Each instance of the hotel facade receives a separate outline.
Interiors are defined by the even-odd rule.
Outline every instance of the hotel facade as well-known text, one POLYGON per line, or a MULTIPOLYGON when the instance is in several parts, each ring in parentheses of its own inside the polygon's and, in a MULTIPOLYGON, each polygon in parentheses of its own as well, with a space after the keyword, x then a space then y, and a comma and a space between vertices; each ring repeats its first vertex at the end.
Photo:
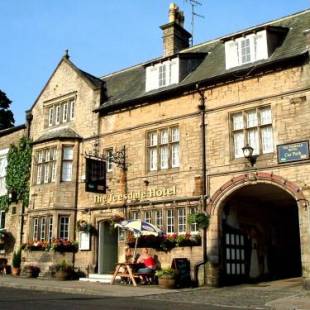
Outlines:
MULTIPOLYGON (((27 125, 1 132, 0 143, 6 150, 14 132, 16 142, 22 134, 31 138, 33 148, 30 184, 29 206, 17 215, 12 214, 12 204, 3 214, 6 218, 4 228, 15 236, 15 249, 23 244, 41 242, 49 243, 54 239, 78 241, 80 246, 76 252, 64 253, 23 250, 23 264, 38 264, 43 276, 49 274, 51 266, 64 258, 87 274, 103 274, 112 272, 116 262, 122 261, 128 236, 112 227, 116 219, 142 219, 157 225, 171 238, 182 236, 197 241, 189 246, 179 245, 168 251, 152 250, 162 265, 170 265, 174 258, 189 258, 193 278, 212 286, 246 282, 250 280, 303 276, 307 287, 310 276, 310 225, 309 221, 310 175, 309 141, 310 91, 309 49, 310 10, 304 11, 195 46, 190 47, 190 34, 183 28, 184 16, 176 5, 170 5, 169 22, 162 26, 164 51, 162 57, 99 78, 81 70, 74 65, 67 53, 62 58, 31 108, 27 112, 27 125), (197 224, 188 222, 189 214, 204 213, 211 217, 208 229, 199 229, 197 224), (83 225, 94 229, 93 233, 81 229, 83 225)), ((1 256, 11 258, 12 250, 2 250, 1 256)))

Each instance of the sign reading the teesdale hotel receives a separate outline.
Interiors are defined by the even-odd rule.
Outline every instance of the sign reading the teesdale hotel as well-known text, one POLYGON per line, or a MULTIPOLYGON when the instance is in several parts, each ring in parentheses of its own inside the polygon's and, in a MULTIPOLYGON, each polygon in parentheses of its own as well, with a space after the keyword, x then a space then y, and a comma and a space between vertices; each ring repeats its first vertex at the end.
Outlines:
POLYGON ((118 194, 112 193, 104 195, 96 195, 95 198, 95 203, 98 204, 107 204, 120 202, 125 200, 134 201, 132 200, 137 200, 142 201, 151 198, 158 198, 162 197, 175 196, 176 194, 176 186, 171 186, 173 187, 165 188, 151 188, 145 191, 133 191, 126 194, 118 194))
POLYGON ((304 141, 296 143, 280 145, 277 146, 278 160, 279 163, 284 163, 309 159, 309 145, 308 141, 304 141))

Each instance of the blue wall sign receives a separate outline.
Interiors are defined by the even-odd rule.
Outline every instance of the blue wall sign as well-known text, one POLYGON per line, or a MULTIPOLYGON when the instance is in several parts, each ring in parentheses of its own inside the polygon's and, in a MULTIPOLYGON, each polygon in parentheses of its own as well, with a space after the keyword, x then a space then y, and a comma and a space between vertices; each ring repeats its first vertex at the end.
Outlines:
POLYGON ((278 162, 280 163, 284 163, 309 159, 309 145, 308 141, 302 141, 304 142, 300 142, 289 144, 279 145, 277 146, 278 162))

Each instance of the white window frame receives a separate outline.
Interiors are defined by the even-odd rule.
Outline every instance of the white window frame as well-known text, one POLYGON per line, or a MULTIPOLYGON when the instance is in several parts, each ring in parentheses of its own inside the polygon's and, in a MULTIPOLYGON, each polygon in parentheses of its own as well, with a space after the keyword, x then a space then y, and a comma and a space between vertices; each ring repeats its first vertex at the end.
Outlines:
POLYGON ((53 147, 51 147, 39 150, 36 151, 37 163, 36 161, 35 167, 36 177, 35 184, 39 185, 43 183, 45 184, 53 182, 55 182, 56 178, 56 165, 57 149, 54 145, 53 147))
POLYGON ((50 127, 54 125, 54 106, 50 106, 48 109, 48 126, 50 127))
POLYGON ((74 147, 73 146, 65 145, 67 146, 63 146, 62 153, 62 173, 61 178, 62 182, 68 182, 72 181, 73 173, 73 159, 74 153, 73 155, 74 149, 74 147), (66 152, 66 150, 69 150, 71 154, 69 155, 71 156, 67 157, 66 152))
POLYGON ((144 220, 147 222, 152 224, 153 223, 152 218, 152 212, 151 210, 147 210, 145 211, 144 212, 144 220))
MULTIPOLYGON (((190 232, 193 233, 199 233, 199 231, 197 223, 191 223, 189 229, 190 227, 190 232)), ((198 211, 198 207, 189 207, 189 214, 196 214, 198 211)))
POLYGON ((185 234, 186 232, 187 225, 186 224, 186 208, 184 207, 181 207, 177 208, 177 213, 178 229, 178 233, 181 234, 185 234))
POLYGON ((167 169, 178 168, 180 167, 180 135, 178 126, 172 126, 154 130, 147 132, 147 167, 148 171, 167 170, 167 169))
POLYGON ((59 218, 59 228, 58 235, 59 239, 65 240, 69 240, 70 234, 69 230, 70 220, 70 216, 68 215, 60 215, 59 218))
POLYGON ((39 239, 39 219, 40 218, 36 217, 34 219, 33 217, 32 232, 32 240, 34 241, 38 241, 39 239))
POLYGON ((163 211, 162 209, 158 209, 154 211, 154 224, 160 229, 164 228, 163 227, 163 211))
POLYGON ((272 114, 271 106, 263 106, 255 108, 237 112, 231 114, 231 127, 233 146, 233 158, 243 158, 242 146, 243 147, 248 144, 255 149, 253 155, 259 155, 264 154, 273 153, 275 148, 274 145, 273 133, 272 114), (267 111, 270 116, 265 119, 262 118, 263 111, 267 111), (264 138, 267 132, 270 141, 264 143, 264 138), (254 115, 254 110, 257 116, 250 118, 249 115, 254 115), (237 120, 238 115, 238 122, 237 120))
POLYGON ((0 196, 3 196, 7 194, 6 182, 7 166, 7 157, 9 150, 9 148, 4 149, 0 150, 0 196))
POLYGON ((171 234, 175 233, 175 214, 174 209, 167 209, 166 217, 167 221, 167 234, 171 234))

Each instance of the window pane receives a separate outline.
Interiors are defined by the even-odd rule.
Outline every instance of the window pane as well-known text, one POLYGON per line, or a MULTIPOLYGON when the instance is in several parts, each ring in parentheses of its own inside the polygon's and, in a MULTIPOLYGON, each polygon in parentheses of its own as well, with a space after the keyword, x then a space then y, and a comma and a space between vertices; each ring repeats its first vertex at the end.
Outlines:
POLYGON ((48 183, 49 181, 49 164, 44 164, 44 183, 48 183))
POLYGON ((253 127, 258 125, 257 115, 256 110, 252 110, 247 113, 247 127, 253 127))
POLYGON ((235 158, 239 158, 243 157, 242 147, 243 148, 245 146, 244 141, 244 136, 243 132, 239 132, 234 134, 234 146, 235 158))
POLYGON ((167 169, 168 167, 168 146, 162 146, 160 149, 160 157, 161 165, 161 169, 167 169))
POLYGON ((173 209, 169 209, 167 212, 167 233, 173 233, 174 231, 174 218, 173 209))
POLYGON ((156 210, 155 213, 155 224, 158 228, 162 229, 163 224, 162 211, 163 210, 156 210))
POLYGON ((52 126, 53 125, 54 111, 54 107, 50 107, 49 110, 49 117, 48 115, 49 119, 48 122, 49 126, 52 126))
POLYGON ((156 146, 157 144, 157 132, 153 132, 149 133, 149 146, 156 146))
POLYGON ((251 61, 250 46, 250 41, 249 39, 245 39, 241 41, 241 64, 246 63, 251 61))
POLYGON ((157 149, 155 148, 150 148, 149 151, 149 161, 150 167, 149 167, 151 171, 157 170, 157 149))
POLYGON ((174 145, 173 143, 171 147, 172 155, 172 167, 179 167, 180 165, 179 149, 179 145, 178 143, 174 143, 174 145))
POLYGON ((38 218, 34 218, 33 221, 33 240, 36 241, 38 240, 38 218))
POLYGON ((175 127, 171 129, 172 142, 178 142, 179 140, 179 128, 177 127, 175 127))
POLYGON ((71 181, 72 179, 72 162, 63 162, 62 171, 62 181, 71 181))
POLYGON ((252 129, 248 131, 248 144, 254 149, 253 154, 258 154, 259 152, 259 147, 258 130, 256 129, 252 129))
POLYGON ((52 240, 52 233, 53 223, 53 219, 54 218, 50 217, 48 219, 48 229, 47 240, 50 241, 52 240))
POLYGON ((166 65, 162 64, 164 65, 160 65, 159 70, 159 87, 167 85, 166 84, 166 65))
POLYGON ((60 123, 60 105, 57 105, 56 108, 55 123, 58 124, 60 123))
POLYGON ((63 115, 62 114, 63 118, 63 122, 67 122, 68 118, 68 102, 67 102, 62 105, 62 109, 63 115))
POLYGON ((145 211, 145 213, 144 220, 149 223, 152 223, 152 212, 150 211, 145 211))
POLYGON ((40 233, 40 240, 45 240, 45 236, 46 224, 46 218, 41 218, 41 222, 40 233))
POLYGON ((183 233, 186 232, 186 219, 185 208, 179 208, 177 209, 178 217, 178 231, 179 233, 183 233))
MULTIPOLYGON (((190 226, 191 233, 192 232, 197 232, 198 230, 197 223, 192 223, 190 226)), ((196 207, 192 207, 191 209, 190 207, 190 214, 194 214, 197 213, 197 209, 196 207)))
POLYGON ((139 212, 137 211, 132 211, 130 214, 130 218, 133 220, 139 219, 139 212))
POLYGON ((269 107, 267 108, 265 108, 261 110, 260 111, 261 125, 270 124, 272 123, 272 121, 271 108, 269 107))
POLYGON ((244 128, 243 121, 243 115, 242 113, 238 113, 238 114, 233 115, 233 130, 237 130, 242 129, 244 128))
POLYGON ((262 141, 262 153, 268 153, 273 152, 273 136, 272 127, 270 126, 266 126, 268 127, 264 127, 261 129, 262 141))
POLYGON ((63 150, 63 160, 72 160, 73 158, 73 147, 69 146, 71 147, 64 147, 63 150))
POLYGON ((52 162, 51 167, 51 181, 54 182, 56 178, 56 162, 52 162))
POLYGON ((113 165, 112 158, 114 157, 112 156, 113 150, 111 149, 112 150, 107 150, 107 171, 110 171, 108 172, 112 171, 113 165))
POLYGON ((37 177, 36 182, 37 184, 41 184, 42 174, 42 165, 39 165, 37 168, 37 177))
POLYGON ((69 225, 69 217, 65 216, 61 216, 60 219, 59 234, 59 238, 64 240, 68 240, 69 238, 69 229, 68 231, 69 225))
POLYGON ((166 129, 164 130, 162 130, 161 133, 160 138, 161 136, 161 144, 167 144, 168 142, 168 130, 166 129))
POLYGON ((0 211, 0 229, 5 228, 5 211, 1 210, 0 211))
POLYGON ((37 152, 38 163, 42 163, 43 161, 43 151, 38 151, 40 152, 37 152))
POLYGON ((72 100, 70 102, 70 118, 71 120, 74 119, 75 113, 75 102, 76 101, 72 100))

